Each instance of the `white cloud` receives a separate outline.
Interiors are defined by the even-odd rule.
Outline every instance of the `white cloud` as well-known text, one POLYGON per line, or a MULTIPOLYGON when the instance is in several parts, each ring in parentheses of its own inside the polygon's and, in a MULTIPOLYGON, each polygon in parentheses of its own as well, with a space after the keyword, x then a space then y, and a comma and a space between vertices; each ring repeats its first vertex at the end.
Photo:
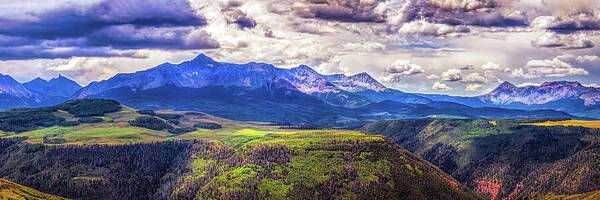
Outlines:
POLYGON ((468 84, 465 89, 465 91, 470 92, 478 92, 482 87, 482 85, 478 84, 468 84))
POLYGON ((385 69, 384 73, 382 78, 384 82, 396 82, 400 80, 402 76, 408 76, 418 74, 426 72, 425 71, 422 67, 416 64, 412 63, 408 60, 400 59, 401 60, 397 60, 385 69))
POLYGON ((580 63, 593 62, 600 60, 600 58, 598 56, 594 55, 585 55, 581 56, 578 56, 576 59, 576 61, 580 63))
POLYGON ((426 78, 430 80, 438 79, 441 78, 437 75, 435 74, 431 74, 426 77, 426 78))
POLYGON ((563 61, 571 63, 576 62, 581 63, 585 63, 594 62, 600 60, 600 59, 598 56, 594 55, 583 55, 577 56, 573 54, 563 54, 556 57, 557 58, 563 61))
POLYGON ((513 70, 512 75, 514 77, 530 78, 547 77, 560 77, 580 75, 589 75, 588 71, 582 68, 578 68, 557 58, 552 59, 540 60, 532 60, 528 61, 524 68, 517 69, 513 70))
POLYGON ((422 67, 416 64, 411 63, 409 60, 399 59, 401 60, 396 60, 392 65, 387 67, 385 71, 387 73, 393 74, 412 75, 421 73, 425 72, 422 68, 422 67))
POLYGON ((525 79, 536 78, 540 77, 537 75, 530 74, 526 72, 523 68, 518 68, 520 69, 515 69, 511 72, 511 76, 514 77, 527 78, 525 79))
POLYGON ((91 80, 100 80, 108 78, 116 74, 120 71, 114 64, 112 60, 108 58, 92 58, 76 57, 71 59, 63 61, 46 63, 45 66, 47 71, 53 72, 66 75, 72 78, 81 83, 87 84, 91 80))
POLYGON ((462 79, 462 82, 467 83, 486 83, 487 81, 486 77, 482 76, 478 73, 474 72, 476 73, 472 73, 466 76, 462 79))
POLYGON ((453 82, 462 80, 462 74, 461 70, 455 69, 453 68, 448 70, 444 72, 443 72, 441 76, 442 80, 447 81, 453 82))
POLYGON ((520 87, 535 86, 540 86, 541 84, 542 83, 527 82, 519 84, 516 86, 520 87))
POLYGON ((539 48, 556 48, 573 49, 577 49, 590 48, 594 47, 594 43, 584 34, 559 34, 552 32, 545 32, 536 37, 536 39, 531 42, 532 46, 539 48))
POLYGON ((501 68, 500 65, 497 64, 492 62, 488 62, 484 64, 481 67, 481 69, 486 70, 497 70, 501 68))
POLYGON ((592 83, 588 84, 582 84, 586 87, 599 88, 600 88, 600 84, 595 83, 592 83))
POLYGON ((430 0, 430 4, 439 8, 442 8, 448 10, 465 11, 469 11, 487 7, 489 7, 492 5, 492 1, 486 0, 430 0))
MULTIPOLYGON (((498 82, 502 82, 502 80, 496 76, 496 71, 489 70, 485 70, 483 75, 486 79, 487 82, 491 82, 495 81, 498 82)), ((503 71, 505 73, 510 73, 510 68, 504 68, 503 71)))
POLYGON ((362 42, 358 43, 352 42, 348 42, 343 45, 343 46, 346 51, 357 52, 377 52, 382 51, 385 49, 385 45, 377 42, 362 42))
POLYGON ((452 26, 444 24, 436 24, 428 22, 423 20, 418 21, 414 21, 403 24, 401 28, 398 31, 399 33, 404 34, 413 34, 433 36, 441 36, 451 34, 455 34, 471 32, 469 28, 465 26, 452 26))
POLYGON ((432 89, 437 90, 448 90, 452 88, 449 87, 445 84, 439 82, 435 82, 432 87, 432 89))
POLYGON ((558 16, 540 16, 534 19, 531 23, 531 27, 538 29, 600 29, 600 14, 586 13, 577 14, 558 16))

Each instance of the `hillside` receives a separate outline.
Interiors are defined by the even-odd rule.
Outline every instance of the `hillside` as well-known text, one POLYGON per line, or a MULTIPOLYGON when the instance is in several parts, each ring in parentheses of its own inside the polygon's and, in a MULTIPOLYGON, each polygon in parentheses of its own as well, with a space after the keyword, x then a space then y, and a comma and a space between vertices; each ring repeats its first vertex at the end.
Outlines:
MULTIPOLYGON (((511 198, 528 198, 540 196, 547 194, 576 194, 588 192, 600 189, 600 172, 596 169, 600 168, 600 136, 597 129, 570 126, 574 121, 563 121, 564 126, 537 126, 527 125, 538 123, 546 124, 551 123, 534 120, 462 120, 437 119, 433 120, 414 120, 382 121, 367 124, 360 129, 367 132, 381 134, 387 136, 403 147, 429 161, 467 186, 480 193, 492 197, 511 198)), ((557 125, 561 122, 551 122, 557 125)))
POLYGON ((4 179, 0 179, 0 200, 60 200, 67 199, 56 196, 44 193, 31 188, 20 185, 4 179))
POLYGON ((600 191, 593 191, 595 192, 590 192, 582 194, 568 195, 548 195, 535 199, 538 200, 593 200, 600 199, 600 191))
POLYGON ((478 199, 478 196, 441 171, 381 136, 364 134, 356 131, 338 130, 290 130, 262 123, 246 123, 233 121, 195 112, 153 111, 146 110, 138 111, 123 107, 114 110, 114 101, 102 100, 83 100, 43 109, 56 117, 65 118, 58 125, 38 126, 19 132, 3 132, 0 141, 0 177, 31 186, 43 191, 75 199, 279 199, 357 199, 374 198, 389 199, 410 197, 416 199, 478 199), (81 123, 77 125, 66 123, 83 119, 79 107, 91 104, 104 105, 93 115, 103 120, 92 123, 81 123))

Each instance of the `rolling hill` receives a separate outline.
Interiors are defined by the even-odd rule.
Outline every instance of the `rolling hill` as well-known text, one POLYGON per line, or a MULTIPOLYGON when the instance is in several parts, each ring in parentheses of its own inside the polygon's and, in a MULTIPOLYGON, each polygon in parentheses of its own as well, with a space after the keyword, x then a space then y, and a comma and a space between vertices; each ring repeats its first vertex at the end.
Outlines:
POLYGON ((4 179, 0 179, 0 199, 3 200, 65 200, 67 199, 56 196, 44 193, 31 188, 20 185, 4 179))
POLYGON ((0 177, 37 188, 42 191, 76 199, 312 199, 334 199, 338 198, 359 199, 373 198, 390 199, 410 197, 416 199, 480 199, 477 195, 432 165, 382 137, 349 130, 293 130, 267 124, 232 121, 197 112, 188 112, 136 110, 121 106, 110 100, 78 100, 47 108, 7 111, 0 114, 3 120, 16 120, 36 116, 29 124, 12 124, 0 126, 4 132, 0 133, 0 177))
POLYGON ((493 198, 531 198, 538 197, 548 194, 580 194, 600 189, 600 175, 597 169, 600 167, 600 147, 598 129, 585 128, 577 125, 590 126, 599 122, 567 121, 559 121, 547 122, 536 120, 468 120, 446 119, 431 119, 429 120, 406 120, 373 122, 365 125, 360 130, 387 136, 408 150, 429 161, 467 186, 480 193, 493 198))

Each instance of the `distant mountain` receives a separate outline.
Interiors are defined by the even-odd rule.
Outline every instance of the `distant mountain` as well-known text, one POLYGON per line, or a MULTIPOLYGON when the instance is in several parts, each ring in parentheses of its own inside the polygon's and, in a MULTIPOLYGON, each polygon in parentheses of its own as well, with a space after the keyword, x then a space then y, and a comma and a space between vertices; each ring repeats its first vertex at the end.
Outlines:
MULTIPOLYGON (((289 69, 279 68, 269 64, 252 62, 244 64, 218 62, 205 55, 200 55, 192 60, 176 64, 167 63, 142 71, 126 74, 119 74, 107 80, 92 83, 76 92, 73 98, 106 98, 118 100, 126 105, 142 109, 169 109, 202 111, 222 117, 241 120, 312 122, 330 122, 396 118, 413 118, 445 116, 462 118, 481 117, 506 117, 506 114, 500 112, 481 115, 468 106, 449 108, 440 108, 426 104, 434 102, 427 98, 387 88, 365 72, 350 76, 340 74, 324 75, 305 65, 289 69)), ((567 118, 571 116, 561 112, 524 112, 507 110, 505 111, 518 117, 534 117, 549 113, 553 116, 567 118)))
POLYGON ((119 74, 106 81, 93 83, 76 93, 75 98, 82 98, 104 92, 111 89, 122 87, 132 88, 137 91, 172 85, 179 87, 200 88, 209 86, 244 87, 252 90, 270 85, 273 81, 281 79, 290 83, 292 87, 287 89, 296 90, 317 97, 332 105, 353 108, 363 106, 375 100, 395 100, 406 103, 424 102, 428 100, 423 98, 388 89, 372 77, 366 73, 361 73, 351 76, 341 74, 323 75, 308 66, 303 65, 290 69, 278 68, 270 64, 258 63, 235 64, 215 61, 211 58, 202 54, 192 60, 177 64, 166 63, 150 69, 130 74, 119 74), (416 97, 421 100, 411 100, 416 97), (369 92, 368 96, 362 95, 369 92), (408 98, 407 102, 402 99, 408 98))
POLYGON ((29 90, 52 96, 67 98, 69 98, 78 90, 83 87, 74 81, 67 78, 59 74, 59 77, 51 79, 52 80, 47 81, 39 77, 33 80, 23 84, 29 90))
POLYGON ((38 92, 29 90, 22 84, 18 82, 10 76, 0 74, 0 109, 5 109, 25 107, 36 107, 57 104, 67 99, 65 98, 60 98, 52 96, 48 96, 43 93, 38 92))
POLYGON ((24 86, 11 77, 12 76, 0 74, 0 94, 5 95, 10 95, 16 97, 28 98, 33 96, 35 95, 24 86))
POLYGON ((538 86, 530 86, 518 87, 509 82, 504 82, 489 93, 484 95, 471 97, 466 97, 432 94, 415 94, 435 101, 444 101, 453 102, 473 107, 496 107, 512 109, 532 110, 549 109, 567 112, 582 117, 600 118, 600 88, 588 87, 584 86, 578 82, 560 81, 548 82, 543 83, 538 86))
POLYGON ((497 105, 504 105, 516 103, 520 103, 528 105, 535 105, 546 104, 555 101, 567 99, 578 100, 582 100, 585 106, 590 106, 594 105, 598 102, 600 102, 600 88, 586 87, 578 82, 558 81, 556 82, 545 82, 538 86, 532 86, 518 87, 508 82, 505 82, 499 85, 496 89, 485 95, 481 96, 482 99, 497 105))

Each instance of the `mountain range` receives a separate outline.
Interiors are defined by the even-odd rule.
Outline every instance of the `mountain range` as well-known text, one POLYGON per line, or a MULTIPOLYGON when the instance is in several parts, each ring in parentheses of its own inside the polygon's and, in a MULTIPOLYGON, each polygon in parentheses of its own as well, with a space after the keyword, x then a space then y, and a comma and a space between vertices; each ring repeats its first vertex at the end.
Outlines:
POLYGON ((411 94, 387 87, 365 72, 350 76, 342 74, 324 75, 305 65, 289 69, 279 68, 270 64, 254 62, 239 64, 216 61, 202 53, 194 59, 177 64, 165 63, 149 69, 132 73, 120 73, 106 80, 93 82, 83 87, 63 76, 48 81, 38 78, 24 84, 20 84, 9 76, 3 75, 0 79, 0 108, 33 107, 55 104, 68 99, 97 98, 115 99, 129 106, 140 109, 168 109, 201 111, 223 117, 239 120, 274 121, 279 122, 325 122, 343 123, 359 121, 386 119, 443 117, 448 118, 527 118, 550 117, 563 118, 586 117, 600 117, 596 112, 596 102, 600 100, 600 89, 587 87, 575 82, 564 81, 543 83, 539 86, 518 87, 508 82, 503 83, 490 93, 481 96, 465 97, 429 94, 411 94))
POLYGON ((532 110, 549 109, 563 111, 581 117, 600 118, 600 105, 597 104, 600 102, 600 88, 590 87, 585 86, 578 82, 559 81, 553 82, 545 82, 539 85, 534 85, 518 87, 509 82, 504 82, 498 86, 492 91, 484 95, 472 97, 462 97, 442 95, 416 94, 435 101, 449 101, 473 107, 496 107, 512 109, 532 110))

